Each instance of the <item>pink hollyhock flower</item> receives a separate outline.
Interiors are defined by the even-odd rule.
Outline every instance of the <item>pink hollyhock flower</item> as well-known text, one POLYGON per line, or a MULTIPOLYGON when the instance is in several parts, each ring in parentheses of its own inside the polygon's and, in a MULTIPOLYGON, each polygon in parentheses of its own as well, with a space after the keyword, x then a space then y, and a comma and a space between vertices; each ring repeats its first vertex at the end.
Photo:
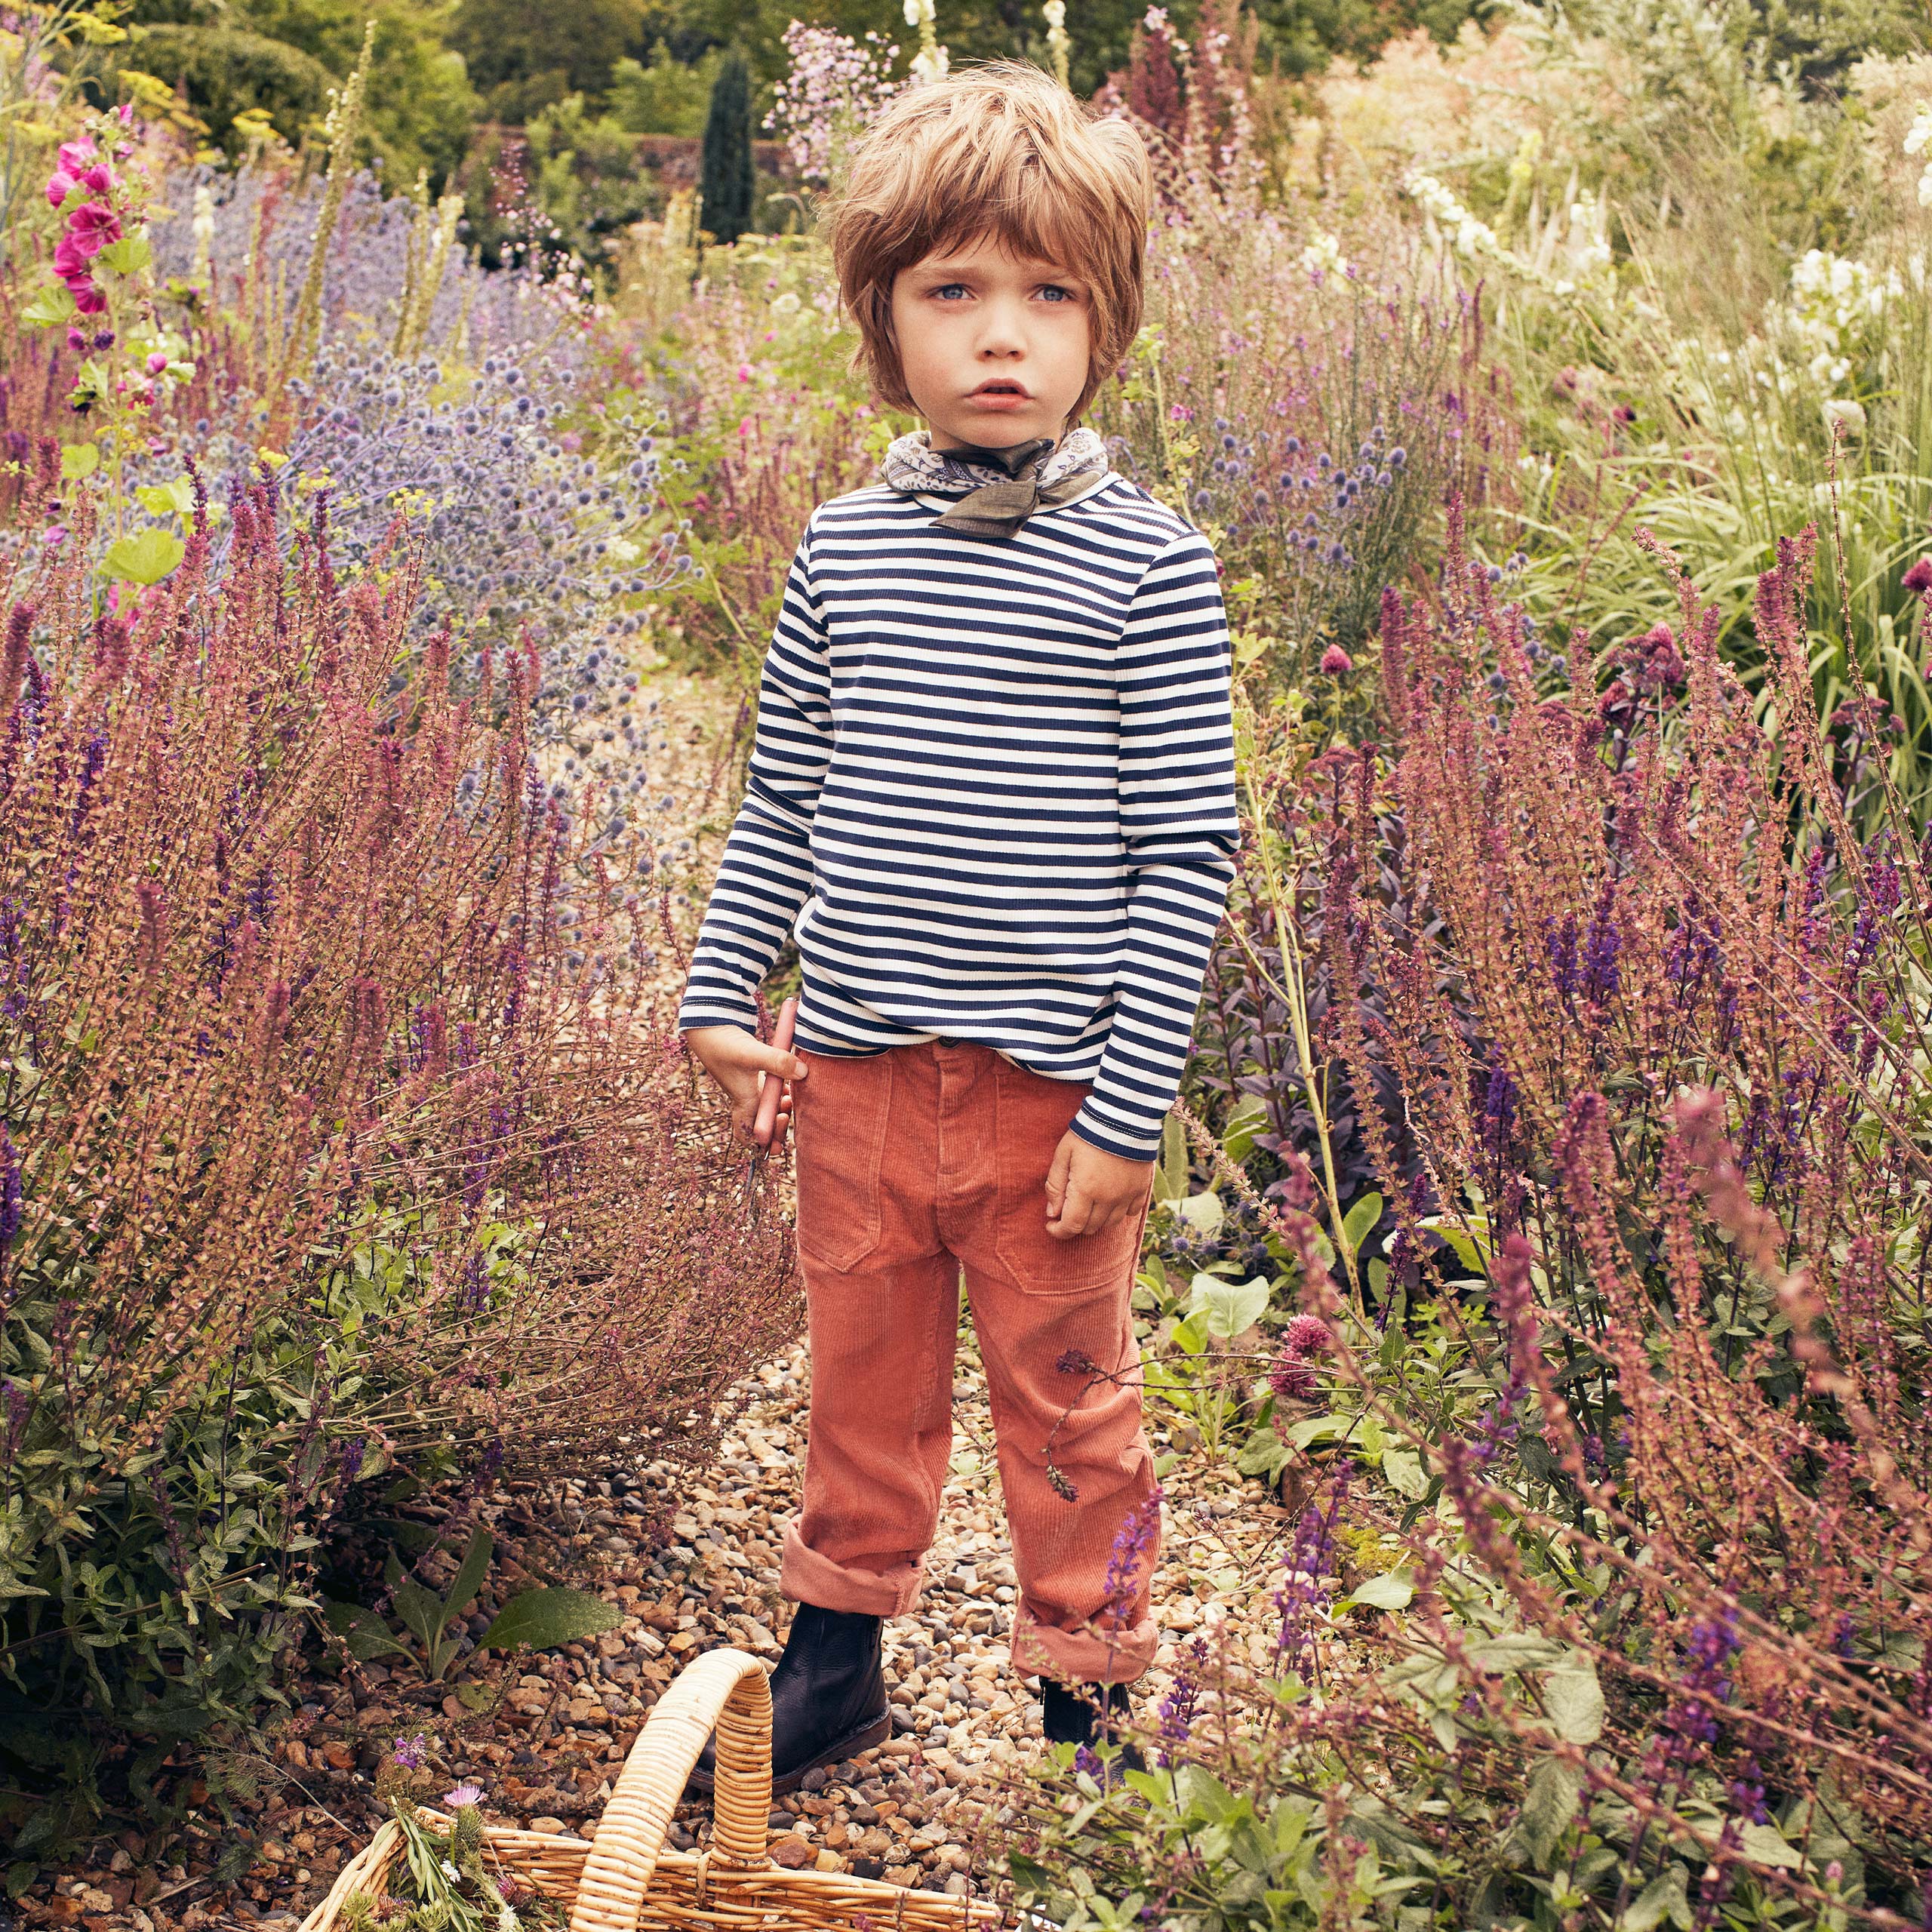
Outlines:
POLYGON ((72 236, 63 235, 57 245, 54 257, 54 273, 69 283, 78 278, 91 278, 89 256, 72 236))
POLYGON ((89 346, 89 338, 76 327, 70 325, 67 331, 68 346, 76 352, 85 352, 89 346))
POLYGON ((89 168, 79 179, 80 185, 94 193, 104 195, 111 191, 113 183, 111 171, 103 162, 89 168))
POLYGON ((1932 590, 1932 558, 1921 558, 1906 569, 1902 580, 1904 588, 1915 593, 1922 594, 1932 590))
POLYGON ((1323 675, 1337 676, 1346 675, 1353 669, 1352 658, 1339 644, 1331 644, 1325 651, 1320 661, 1319 669, 1323 675))
POLYGON ((168 358, 165 352, 156 350, 149 353, 146 358, 146 367, 150 374, 158 374, 167 368, 168 358))
POLYGON ((79 313, 91 315, 105 312, 107 306, 105 295, 98 285, 90 279, 84 281, 69 281, 68 285, 79 313))
POLYGON ((49 177, 46 190, 47 198, 51 206, 57 210, 78 184, 75 177, 61 171, 57 171, 49 177))
POLYGON ((58 165, 60 171, 75 177, 80 177, 98 158, 98 152, 91 137, 84 134, 72 142, 63 144, 58 149, 58 165))
POLYGON ((42 540, 45 546, 51 549, 57 548, 66 541, 69 534, 66 526, 57 524, 49 527, 44 534, 42 540))
POLYGON ((67 217, 67 235, 85 255, 91 257, 103 247, 122 238, 122 231, 119 217, 109 204, 91 201, 72 211, 67 217))

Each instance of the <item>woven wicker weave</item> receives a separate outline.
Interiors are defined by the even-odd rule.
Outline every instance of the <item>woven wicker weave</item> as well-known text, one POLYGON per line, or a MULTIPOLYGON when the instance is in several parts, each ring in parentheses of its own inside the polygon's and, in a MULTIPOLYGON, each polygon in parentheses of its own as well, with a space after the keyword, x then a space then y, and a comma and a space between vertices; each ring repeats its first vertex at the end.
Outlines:
MULTIPOLYGON (((966 1932, 1001 1919, 998 1906, 834 1873, 780 1869, 766 1854, 771 1781, 771 1706, 766 1669, 749 1653, 729 1647, 706 1652, 683 1671, 656 1703, 628 1757, 592 1841, 485 1826, 484 1844, 503 1869, 571 1908, 571 1932, 792 1932, 852 1927, 863 1917, 873 1932, 966 1932), (713 1724, 717 1730, 715 1824, 712 1846, 701 1853, 663 1852, 663 1835, 713 1724)), ((399 1826, 390 1820, 340 1872, 328 1894, 304 1921, 300 1932, 337 1932, 344 1901, 358 1889, 379 1898, 402 1850, 399 1826)), ((419 1814, 434 1827, 451 1823, 445 1814, 426 1808, 419 1814)))

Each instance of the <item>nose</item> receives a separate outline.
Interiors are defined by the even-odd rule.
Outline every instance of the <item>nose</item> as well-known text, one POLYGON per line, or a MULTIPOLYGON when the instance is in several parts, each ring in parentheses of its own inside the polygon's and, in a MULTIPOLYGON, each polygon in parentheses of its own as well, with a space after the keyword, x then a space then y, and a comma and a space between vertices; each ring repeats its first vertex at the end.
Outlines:
POLYGON ((978 349, 982 355, 1008 355, 1023 352, 1026 343, 1023 304, 1002 294, 989 300, 983 305, 978 349))

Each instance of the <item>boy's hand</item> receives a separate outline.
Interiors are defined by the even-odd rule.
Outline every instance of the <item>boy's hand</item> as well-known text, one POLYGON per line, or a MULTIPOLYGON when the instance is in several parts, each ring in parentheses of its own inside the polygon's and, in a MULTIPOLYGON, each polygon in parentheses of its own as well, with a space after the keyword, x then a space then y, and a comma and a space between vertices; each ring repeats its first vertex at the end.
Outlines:
POLYGON ((760 1073, 784 1079, 771 1144, 774 1152, 782 1143, 791 1118, 792 1100, 790 1081, 808 1075, 808 1064, 794 1053, 758 1041, 748 1029, 736 1025, 715 1025, 689 1029, 683 1035, 691 1051, 721 1087, 731 1102, 733 1136, 755 1146, 752 1131, 761 1093, 760 1073))
POLYGON ((1058 1144, 1045 1183, 1048 1205, 1048 1232, 1058 1238, 1066 1238, 1098 1233, 1125 1216, 1137 1217, 1152 1183, 1155 1161, 1131 1160, 1100 1149, 1069 1129, 1058 1144))

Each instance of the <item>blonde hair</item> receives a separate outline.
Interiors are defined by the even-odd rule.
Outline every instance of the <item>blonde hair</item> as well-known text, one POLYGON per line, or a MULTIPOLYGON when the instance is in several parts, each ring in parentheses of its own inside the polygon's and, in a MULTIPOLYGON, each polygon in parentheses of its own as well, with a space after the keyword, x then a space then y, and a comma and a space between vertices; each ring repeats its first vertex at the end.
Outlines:
POLYGON ((1005 58, 972 66, 896 94, 865 132, 844 187, 824 217, 841 297, 861 335, 854 365, 867 374, 877 400, 886 408, 918 414, 906 385, 891 318, 891 292, 897 275, 935 252, 991 238, 1008 252, 1060 263, 1088 287, 1093 304, 1088 378, 1064 426, 1076 424, 1104 380, 1124 359, 1141 325, 1146 235, 1153 195, 1152 170, 1141 137, 1123 119, 1092 118, 1057 79, 1029 63, 1005 58))

